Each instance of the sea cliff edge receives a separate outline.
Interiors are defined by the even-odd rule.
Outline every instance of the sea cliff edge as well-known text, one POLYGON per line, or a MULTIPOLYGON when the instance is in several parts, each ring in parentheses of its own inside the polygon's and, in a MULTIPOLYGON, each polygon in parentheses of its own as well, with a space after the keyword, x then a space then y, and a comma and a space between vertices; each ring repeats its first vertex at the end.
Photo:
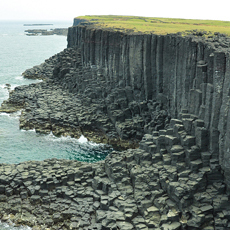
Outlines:
POLYGON ((20 86, 10 93, 9 99, 2 104, 0 111, 11 112, 23 108, 19 128, 28 129, 34 128, 37 132, 46 133, 52 132, 56 135, 70 135, 76 138, 83 134, 89 139, 113 145, 115 149, 104 161, 92 164, 74 161, 51 159, 40 162, 30 161, 16 165, 0 164, 0 217, 4 220, 10 219, 17 224, 25 224, 37 229, 174 229, 230 229, 230 203, 229 199, 230 179, 230 121, 229 117, 230 67, 229 50, 230 38, 219 34, 209 38, 201 36, 173 34, 163 35, 121 32, 103 28, 94 28, 93 24, 75 18, 74 25, 68 29, 68 48, 47 60, 42 64, 24 72, 25 77, 42 78, 43 82, 26 86, 20 86))

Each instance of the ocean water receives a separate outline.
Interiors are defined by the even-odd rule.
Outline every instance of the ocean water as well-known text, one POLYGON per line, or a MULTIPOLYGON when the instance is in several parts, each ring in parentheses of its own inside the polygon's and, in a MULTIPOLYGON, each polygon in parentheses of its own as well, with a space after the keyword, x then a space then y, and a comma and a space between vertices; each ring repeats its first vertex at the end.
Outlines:
MULTIPOLYGON (((69 159, 91 162, 95 162, 104 159, 111 150, 111 148, 105 145, 92 143, 82 136, 79 140, 69 137, 62 137, 58 138, 51 134, 47 135, 38 134, 34 130, 24 131, 19 129, 19 121, 20 111, 12 114, 0 113, 0 163, 18 163, 29 160, 42 160, 50 158, 69 159)), ((66 48, 67 44, 67 37, 54 35, 52 36, 26 36, 23 30, 30 29, 39 29, 62 28, 66 28, 72 25, 72 22, 51 22, 54 26, 23 26, 23 24, 30 23, 39 23, 41 22, 4 21, 0 21, 0 104, 8 98, 9 92, 5 85, 10 83, 12 89, 19 85, 24 85, 40 81, 34 80, 24 79, 21 75, 25 70, 34 66, 41 64, 44 60, 66 48)), ((14 227, 0 222, 0 229, 11 230, 15 229, 22 230, 31 229, 27 227, 14 227)))
MULTIPOLYGON (((50 133, 49 135, 44 135, 36 133, 34 130, 24 131, 19 129, 19 121, 20 111, 13 114, 0 113, 0 163, 18 163, 29 160, 41 160, 49 158, 70 159, 74 159, 82 161, 93 162, 104 159, 107 154, 112 150, 109 147, 101 144, 97 144, 89 142, 82 136, 79 140, 68 137, 57 138, 50 133)), ((0 103, 7 99, 9 94, 6 84, 10 84, 12 90, 15 86, 39 82, 35 80, 24 79, 20 74, 27 69, 40 64, 46 59, 55 54, 63 50, 67 45, 67 37, 54 35, 52 36, 26 36, 24 30, 29 29, 39 29, 62 28, 66 28, 72 25, 72 22, 51 22, 54 26, 23 26, 23 24, 30 23, 39 23, 37 22, 14 22, 0 21, 0 99, 0 103)))

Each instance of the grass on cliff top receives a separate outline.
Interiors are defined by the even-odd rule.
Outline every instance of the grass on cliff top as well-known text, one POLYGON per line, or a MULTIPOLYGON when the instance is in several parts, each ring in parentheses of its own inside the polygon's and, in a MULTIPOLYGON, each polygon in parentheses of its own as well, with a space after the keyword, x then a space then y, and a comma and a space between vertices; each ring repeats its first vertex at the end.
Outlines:
POLYGON ((76 18, 80 19, 84 19, 90 22, 95 23, 95 27, 110 28, 114 30, 120 31, 149 33, 160 34, 168 34, 181 32, 185 35, 188 34, 201 32, 205 35, 214 35, 216 32, 230 36, 230 21, 205 20, 185 19, 163 18, 144 17, 128 16, 119 16, 107 15, 109 16, 103 15, 99 16, 99 15, 91 15, 87 16, 81 16, 76 18))

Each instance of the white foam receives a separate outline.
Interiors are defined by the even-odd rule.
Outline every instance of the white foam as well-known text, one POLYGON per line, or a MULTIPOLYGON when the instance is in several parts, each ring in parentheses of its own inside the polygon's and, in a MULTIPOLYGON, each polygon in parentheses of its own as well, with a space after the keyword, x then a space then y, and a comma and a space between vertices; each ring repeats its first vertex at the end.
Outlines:
POLYGON ((91 141, 89 141, 88 144, 92 146, 102 146, 105 145, 101 143, 101 144, 96 143, 91 141))
POLYGON ((10 114, 10 118, 11 117, 19 118, 21 114, 22 110, 19 110, 15 112, 10 114))
POLYGON ((8 116, 9 117, 18 119, 20 117, 21 113, 22 110, 20 110, 13 113, 10 113, 0 112, 0 115, 3 116, 8 116))
POLYGON ((20 86, 17 84, 13 84, 12 86, 11 84, 10 90, 14 90, 17 86, 20 86))
POLYGON ((24 226, 14 227, 14 225, 11 221, 10 224, 5 223, 0 221, 0 229, 9 230, 31 230, 32 228, 28 226, 24 226))
POLYGON ((49 135, 48 133, 47 137, 46 135, 47 139, 58 142, 71 142, 82 143, 80 144, 85 143, 89 142, 87 141, 89 140, 82 135, 81 136, 79 139, 73 138, 70 136, 65 136, 57 137, 54 135, 53 134, 51 131, 49 135))
POLYGON ((27 130, 21 129, 22 132, 36 132, 36 130, 35 129, 31 129, 27 130))
MULTIPOLYGON (((79 139, 74 138, 70 136, 64 136, 58 137, 52 134, 54 133, 51 132, 47 135, 45 135, 45 139, 49 141, 57 142, 62 143, 72 143, 74 145, 81 145, 82 147, 85 146, 97 147, 104 146, 104 144, 98 144, 94 142, 90 141, 83 135, 81 135, 79 139)), ((36 131, 34 130, 28 130, 31 131, 36 131)))
POLYGON ((20 81, 25 79, 22 77, 24 76, 19 76, 15 77, 16 80, 20 80, 20 81))
POLYGON ((10 117, 10 114, 9 113, 1 112, 0 115, 2 116, 6 116, 10 117))
POLYGON ((81 143, 87 143, 88 141, 89 140, 85 137, 83 136, 85 135, 81 135, 79 139, 77 140, 81 143))
POLYGON ((53 134, 51 131, 50 134, 46 135, 46 137, 44 137, 50 141, 59 142, 77 142, 77 139, 73 138, 70 136, 65 136, 57 137, 54 135, 53 134))
POLYGON ((47 139, 57 142, 71 142, 77 144, 83 145, 98 146, 105 145, 103 144, 98 144, 91 141, 87 141, 89 140, 83 135, 81 135, 79 139, 74 138, 70 136, 66 136, 56 137, 51 131, 50 134, 46 136, 47 139))
POLYGON ((0 88, 8 90, 7 89, 7 88, 6 84, 0 84, 0 88))
POLYGON ((0 88, 4 89, 7 93, 8 89, 12 90, 16 87, 20 85, 18 84, 10 84, 9 86, 6 84, 0 84, 0 88))
POLYGON ((8 86, 5 84, 0 84, 0 88, 4 89, 4 91, 8 92, 8 89, 12 90, 16 87, 20 85, 13 84, 15 85, 10 84, 12 85, 8 86))

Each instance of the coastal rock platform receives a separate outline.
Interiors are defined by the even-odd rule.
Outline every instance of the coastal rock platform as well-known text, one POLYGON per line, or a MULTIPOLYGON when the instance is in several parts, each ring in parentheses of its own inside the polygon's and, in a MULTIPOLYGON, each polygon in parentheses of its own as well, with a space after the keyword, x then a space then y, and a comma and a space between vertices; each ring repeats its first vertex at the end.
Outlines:
POLYGON ((103 74, 100 74, 100 70, 92 66, 82 66, 81 61, 81 53, 79 49, 69 48, 52 57, 42 64, 31 69, 26 70, 23 74, 24 78, 43 79, 44 81, 39 83, 16 87, 14 91, 10 92, 10 96, 8 100, 4 101, 0 109, 1 112, 13 112, 19 109, 23 109, 20 119, 20 129, 34 129, 38 132, 47 134, 51 132, 57 136, 69 136, 77 138, 83 135, 90 140, 99 143, 111 144, 116 149, 136 148, 144 133, 154 130, 158 130, 166 126, 170 119, 166 110, 164 110, 161 104, 153 100, 149 100, 139 99, 140 95, 136 95, 137 98, 133 98, 133 91, 128 87, 124 89, 121 85, 113 88, 107 83, 103 74))
POLYGON ((196 144, 195 137, 188 134, 183 123, 187 119, 177 120, 172 118, 169 129, 157 131, 153 135, 145 134, 138 149, 130 149, 122 152, 114 151, 103 161, 96 163, 90 163, 68 160, 49 159, 41 162, 35 161, 24 162, 16 165, 0 164, 0 218, 5 221, 9 219, 19 225, 24 224, 30 226, 34 229, 91 229, 181 229, 228 229, 230 225, 229 219, 230 203, 226 194, 224 194, 225 186, 219 166, 216 161, 210 160, 210 154, 201 151, 196 144))
POLYGON ((109 29, 95 29, 92 25, 80 24, 69 28, 68 39, 68 48, 47 60, 43 64, 23 72, 24 77, 44 79, 40 83, 17 87, 10 94, 9 99, 3 102, 0 111, 10 112, 21 108, 20 129, 33 129, 41 133, 53 133, 57 136, 70 136, 78 138, 83 134, 88 139, 97 142, 111 144, 115 150, 107 156, 105 160, 97 163, 88 163, 66 160, 50 159, 39 162, 31 161, 18 164, 0 164, 0 218, 6 221, 10 219, 18 225, 23 224, 31 226, 35 229, 127 229, 191 230, 195 229, 218 230, 230 229, 230 202, 229 198, 230 184, 229 142, 230 132, 229 106, 230 78, 229 38, 219 34, 207 39, 200 35, 183 37, 177 34, 163 36, 152 34, 127 34, 109 29))

